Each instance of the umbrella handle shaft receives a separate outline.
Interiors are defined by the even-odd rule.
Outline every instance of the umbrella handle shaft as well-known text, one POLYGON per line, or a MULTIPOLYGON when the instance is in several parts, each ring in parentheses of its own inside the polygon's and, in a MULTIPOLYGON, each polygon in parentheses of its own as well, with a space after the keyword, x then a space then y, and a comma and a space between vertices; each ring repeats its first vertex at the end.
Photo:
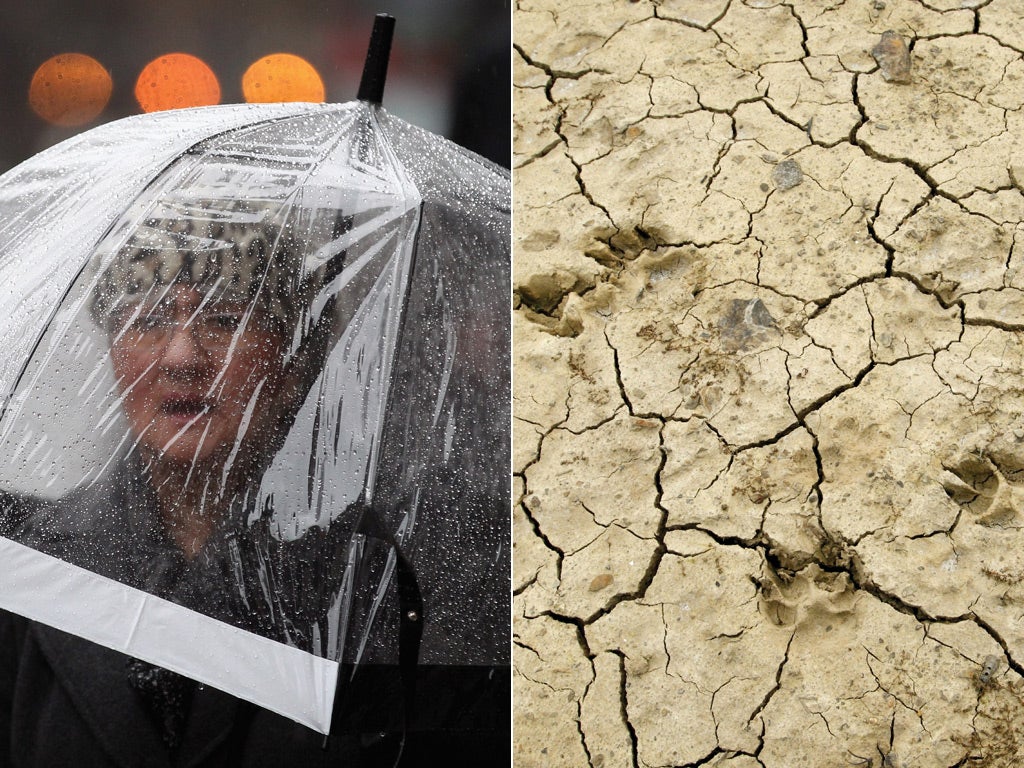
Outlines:
POLYGON ((357 98, 379 106, 382 102, 383 93, 386 79, 395 22, 395 18, 387 14, 376 14, 365 62, 357 98))

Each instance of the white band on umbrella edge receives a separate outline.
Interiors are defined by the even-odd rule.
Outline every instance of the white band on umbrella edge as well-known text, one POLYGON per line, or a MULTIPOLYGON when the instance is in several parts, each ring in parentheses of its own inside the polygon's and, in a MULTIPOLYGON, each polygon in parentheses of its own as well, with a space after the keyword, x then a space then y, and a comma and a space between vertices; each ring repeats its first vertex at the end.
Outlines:
POLYGON ((25 617, 176 672, 263 707, 325 734, 329 731, 339 664, 247 631, 66 562, 6 538, 0 536, 0 607, 25 617))

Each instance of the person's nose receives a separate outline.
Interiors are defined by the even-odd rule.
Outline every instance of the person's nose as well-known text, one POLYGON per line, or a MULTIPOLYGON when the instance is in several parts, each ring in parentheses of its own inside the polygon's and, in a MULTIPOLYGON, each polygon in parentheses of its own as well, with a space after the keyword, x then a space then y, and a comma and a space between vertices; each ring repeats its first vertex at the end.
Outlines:
POLYGON ((191 323, 179 320, 171 328, 160 358, 161 367, 168 371, 179 372, 192 372, 200 370, 206 361, 206 352, 200 343, 191 323))

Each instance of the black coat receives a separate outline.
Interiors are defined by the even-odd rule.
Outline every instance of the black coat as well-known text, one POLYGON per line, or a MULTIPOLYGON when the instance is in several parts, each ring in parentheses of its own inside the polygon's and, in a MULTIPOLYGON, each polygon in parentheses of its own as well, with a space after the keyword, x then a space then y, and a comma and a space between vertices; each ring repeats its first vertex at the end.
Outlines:
MULTIPOLYGON (((8 613, 0 613, 0 767, 25 768, 72 766, 79 768, 278 766, 393 766, 402 737, 400 686, 393 668, 360 669, 353 684, 341 686, 331 735, 326 739, 316 732, 209 687, 199 687, 194 694, 181 746, 171 754, 128 681, 125 655, 8 613)), ((433 765, 438 755, 447 767, 509 764, 509 669, 420 667, 417 704, 406 731, 401 766, 433 765)))
MULTIPOLYGON (((45 768, 69 765, 86 767, 198 766, 393 766, 400 754, 402 766, 429 765, 439 754, 447 766, 507 765, 510 746, 510 670, 508 666, 419 666, 415 668, 415 700, 409 705, 409 677, 403 679, 397 665, 375 664, 341 668, 330 737, 325 738, 311 729, 204 685, 193 688, 179 747, 169 748, 128 673, 128 656, 13 614, 0 611, 0 768, 45 768)), ((29 518, 46 520, 47 514, 34 502, 21 499, 16 503, 0 498, 0 512, 7 511, 6 525, 0 524, 0 533, 9 534, 29 518)), ((77 559, 81 560, 81 536, 74 536, 77 559)), ((78 510, 99 508, 95 503, 75 504, 78 510)), ((55 555, 68 555, 59 548, 45 546, 55 555)))

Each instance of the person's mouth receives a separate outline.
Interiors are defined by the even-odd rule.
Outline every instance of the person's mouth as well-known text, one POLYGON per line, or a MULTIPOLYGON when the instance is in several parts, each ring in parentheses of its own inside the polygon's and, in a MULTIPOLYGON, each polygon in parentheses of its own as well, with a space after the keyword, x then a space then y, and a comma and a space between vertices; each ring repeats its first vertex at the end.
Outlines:
POLYGON ((172 418, 190 420, 204 415, 210 412, 213 406, 208 399, 201 397, 172 397, 163 400, 160 407, 161 413, 172 418))

